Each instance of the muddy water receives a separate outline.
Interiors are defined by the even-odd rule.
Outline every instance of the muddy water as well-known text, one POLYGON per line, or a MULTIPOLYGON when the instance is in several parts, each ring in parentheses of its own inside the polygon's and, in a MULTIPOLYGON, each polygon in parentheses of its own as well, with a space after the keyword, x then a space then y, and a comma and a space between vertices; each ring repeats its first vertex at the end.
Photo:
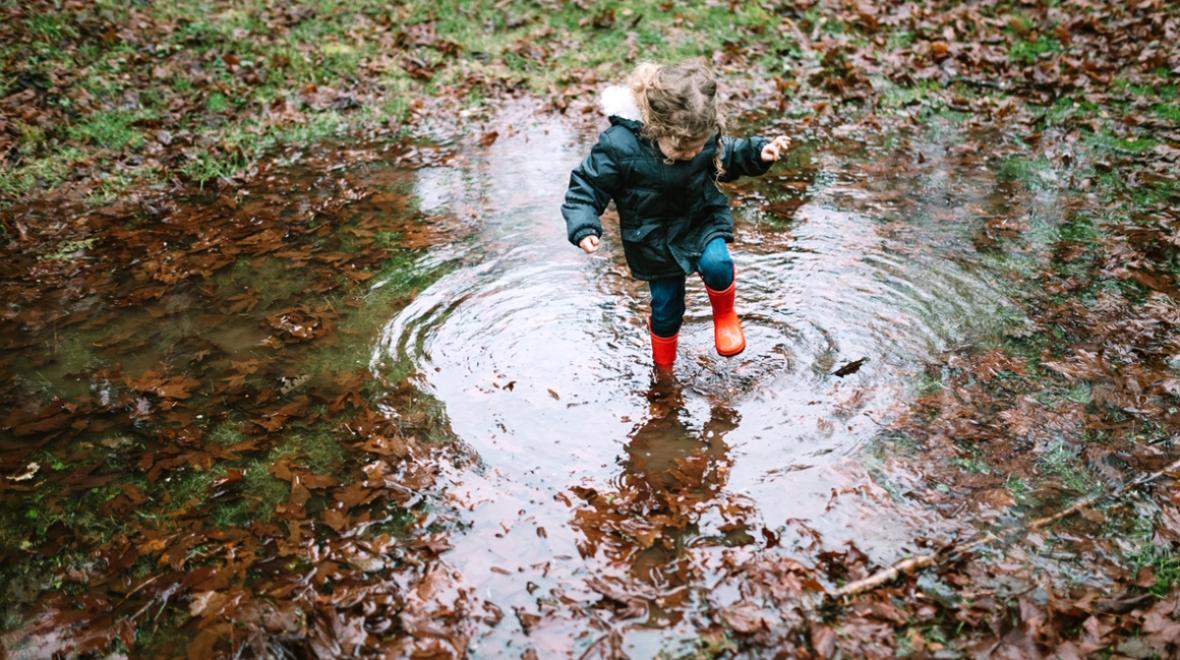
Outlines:
POLYGON ((475 643, 481 650, 518 650, 532 644, 582 652, 599 638, 591 618, 549 616, 537 624, 529 615, 623 599, 602 586, 609 582, 631 592, 645 606, 619 615, 623 649, 644 657, 689 641, 683 615, 716 580, 723 551, 737 544, 810 562, 816 552, 853 542, 876 562, 887 562, 912 549, 911 538, 951 533, 953 525, 904 496, 914 476, 879 469, 892 448, 878 431, 912 393, 923 362, 944 348, 989 334, 999 319, 1013 316, 1001 275, 982 266, 971 237, 1002 193, 993 174, 970 153, 956 151, 953 125, 898 144, 851 141, 798 148, 794 160, 729 191, 735 199, 737 298, 749 342, 745 353, 727 360, 714 353, 707 297, 698 279, 691 280, 678 363, 671 378, 654 377, 645 327, 648 290, 627 274, 614 220, 608 215, 603 249, 589 257, 567 244, 559 210, 568 175, 596 137, 557 119, 538 119, 520 107, 500 119, 500 138, 489 147, 417 173, 413 191, 423 212, 446 210, 475 219, 474 236, 431 249, 426 261, 465 263, 424 290, 387 324, 371 358, 376 375, 409 360, 416 383, 443 403, 454 433, 477 461, 451 471, 446 489, 465 521, 443 558, 479 595, 509 614, 475 643), (604 496, 637 520, 665 512, 658 503, 690 502, 688 519, 654 546, 602 533, 586 504, 604 496), (843 378, 832 375, 840 366, 867 357, 862 369, 843 378), (656 495, 635 506, 637 489, 656 495), (683 561, 698 567, 684 578, 683 561))

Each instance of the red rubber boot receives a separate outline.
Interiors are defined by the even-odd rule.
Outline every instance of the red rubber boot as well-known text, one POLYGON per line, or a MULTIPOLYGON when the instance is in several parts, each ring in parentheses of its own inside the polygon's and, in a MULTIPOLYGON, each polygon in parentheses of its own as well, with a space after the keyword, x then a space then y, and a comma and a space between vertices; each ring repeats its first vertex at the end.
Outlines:
POLYGON ((734 309, 736 278, 736 273, 735 278, 729 287, 722 291, 717 291, 705 286, 712 307, 716 350, 721 355, 727 357, 736 355, 743 351, 746 346, 746 340, 737 315, 734 309))
POLYGON ((660 337, 651 331, 649 319, 649 332, 651 337, 653 360, 657 369, 669 372, 672 368, 676 358, 678 339, 678 333, 670 337, 660 337))

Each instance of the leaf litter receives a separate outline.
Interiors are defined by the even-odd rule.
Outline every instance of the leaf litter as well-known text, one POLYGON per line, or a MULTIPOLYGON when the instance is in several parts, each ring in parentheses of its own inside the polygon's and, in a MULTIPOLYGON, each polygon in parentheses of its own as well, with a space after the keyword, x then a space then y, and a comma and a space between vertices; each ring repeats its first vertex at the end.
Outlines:
MULTIPOLYGON (((698 443, 664 465, 647 466, 639 454, 620 484, 574 487, 568 500, 581 554, 619 569, 586 580, 589 596, 559 595, 508 617, 445 565, 448 527, 437 502, 439 464, 463 459, 426 440, 437 430, 413 391, 394 387, 378 398, 358 390, 364 373, 292 375, 283 369, 317 345, 339 341, 343 312, 306 303, 306 294, 354 295, 395 250, 425 247, 465 232, 457 217, 405 224, 398 249, 382 238, 390 228, 356 207, 400 199, 351 169, 369 157, 342 147, 300 159, 299 170, 261 159, 255 180, 170 196, 137 190, 96 209, 66 195, 4 208, 5 412, 0 454, 6 535, 0 556, 8 566, 40 557, 33 580, 10 580, 4 648, 13 653, 105 654, 119 647, 169 653, 152 634, 177 631, 188 654, 466 655, 481 630, 514 617, 530 640, 560 617, 580 617, 597 634, 579 642, 588 655, 623 656, 623 630, 689 621, 704 652, 720 655, 774 649, 784 655, 840 655, 1165 656, 1177 653, 1180 507, 1169 487, 1147 488, 1050 527, 1001 552, 961 552, 816 611, 804 604, 881 570, 854 545, 793 556, 780 551, 779 531, 751 527, 750 503, 722 487, 731 461, 716 444, 698 443), (299 273, 299 288, 276 292, 251 279, 266 268, 299 273), (706 514, 722 520, 710 554, 693 552, 698 522, 706 514), (84 333, 75 356, 38 350, 64 331, 84 333), (1082 576, 1044 570, 1048 551, 1080 558, 1082 576), (41 366, 57 365, 75 384, 56 392, 35 380, 41 366), (201 349, 184 342, 203 328, 233 328, 201 349), (293 437, 326 433, 341 452, 293 437), (1147 539, 1136 549, 1119 539, 1129 532, 1147 539), (178 338, 164 324, 190 328, 178 338), (97 519, 76 520, 83 506, 97 519)), ((1033 327, 1009 331, 1003 347, 954 347, 926 370, 935 386, 886 429, 919 449, 893 459, 894 469, 924 474, 923 502, 956 518, 972 498, 986 503, 969 516, 983 529, 1000 502, 1029 519, 1133 475, 1149 474, 1174 461, 1180 316, 1176 288, 1175 122, 1151 100, 1177 84, 1176 13, 1151 0, 1133 3, 1070 2, 1056 5, 807 3, 772 7, 797 61, 773 80, 771 123, 809 139, 830 139, 914 123, 937 111, 1003 132, 995 154, 1035 153, 1060 165, 1078 205, 1053 240, 1051 264, 1029 275, 1039 292, 1024 303, 1033 327), (1108 122, 1080 109, 1089 104, 1115 113, 1108 122)), ((21 70, 5 90, 2 153, 15 156, 10 117, 65 126, 50 77, 21 70)), ((978 227, 976 246, 1010 255, 1034 249, 1029 217, 1005 207, 978 227)), ((151 158, 175 161, 197 148, 183 131, 159 119, 151 158)), ((420 23, 400 28, 395 39, 455 59, 464 52, 420 23)), ((404 168, 438 162, 441 152, 402 142, 382 156, 404 168)), ((576 106, 590 73, 576 71, 549 102, 559 112, 576 106)), ((347 108, 358 94, 308 85, 301 103, 347 108)), ((1049 180, 1017 171, 998 191, 1003 203, 1049 180)), ((442 66, 416 54, 396 63, 415 79, 434 80, 442 66)), ((123 39, 108 18, 80 13, 84 33, 123 39)), ((713 57, 724 71, 754 66, 737 44, 713 57)), ((589 29, 614 30, 624 18, 611 9, 584 17, 589 29)), ((287 8, 269 18, 297 25, 304 8, 287 8)), ((219 60, 233 74, 245 69, 238 55, 219 60)), ((18 7, 6 31, 31 25, 18 7)), ((484 131, 480 146, 493 148, 500 133, 484 131)), ((208 148, 234 157, 235 146, 215 143, 208 148)), ((779 201, 774 212, 788 216, 796 206, 779 201)))

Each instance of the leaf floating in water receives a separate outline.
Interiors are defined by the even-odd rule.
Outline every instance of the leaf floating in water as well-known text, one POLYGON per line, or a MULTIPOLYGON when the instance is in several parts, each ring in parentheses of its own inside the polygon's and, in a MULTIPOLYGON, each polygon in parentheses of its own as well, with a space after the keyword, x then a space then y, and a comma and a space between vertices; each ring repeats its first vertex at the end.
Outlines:
POLYGON ((795 196, 769 203, 766 209, 769 215, 779 219, 789 219, 793 218, 798 208, 802 206, 805 199, 803 196, 795 196))
POLYGON ((174 376, 170 377, 155 371, 147 371, 137 379, 126 378, 127 385, 132 389, 138 392, 150 392, 161 398, 172 399, 186 399, 190 397, 193 390, 201 386, 201 381, 183 376, 174 376))
POLYGON ((22 474, 9 476, 7 478, 12 481, 17 482, 25 481, 31 479, 36 475, 40 468, 39 464, 35 462, 30 462, 22 474))
POLYGON ((765 526, 760 530, 766 542, 766 547, 774 547, 778 546, 780 539, 780 535, 772 531, 765 526))
POLYGON ((840 377, 843 377, 857 372, 869 359, 866 357, 847 363, 836 370, 833 375, 840 377))
POLYGON ((280 388, 280 393, 285 396, 305 383, 311 378, 311 374, 301 374, 292 378, 281 377, 282 384, 280 388))
POLYGON ((765 612, 754 604, 744 601, 740 601, 720 611, 720 618, 737 633, 751 635, 768 628, 768 619, 765 612))
POLYGON ((572 486, 570 489, 577 497, 588 502, 592 501, 598 497, 598 493, 596 489, 588 487, 578 486, 572 486))

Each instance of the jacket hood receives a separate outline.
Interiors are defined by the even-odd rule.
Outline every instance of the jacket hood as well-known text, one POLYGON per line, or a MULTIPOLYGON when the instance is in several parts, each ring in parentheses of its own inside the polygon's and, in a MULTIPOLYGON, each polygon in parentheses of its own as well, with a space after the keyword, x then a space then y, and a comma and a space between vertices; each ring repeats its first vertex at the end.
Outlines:
POLYGON ((628 87, 621 85, 613 85, 605 88, 601 93, 599 99, 600 110, 609 118, 612 124, 625 126, 637 131, 642 125, 642 114, 632 92, 628 87))

